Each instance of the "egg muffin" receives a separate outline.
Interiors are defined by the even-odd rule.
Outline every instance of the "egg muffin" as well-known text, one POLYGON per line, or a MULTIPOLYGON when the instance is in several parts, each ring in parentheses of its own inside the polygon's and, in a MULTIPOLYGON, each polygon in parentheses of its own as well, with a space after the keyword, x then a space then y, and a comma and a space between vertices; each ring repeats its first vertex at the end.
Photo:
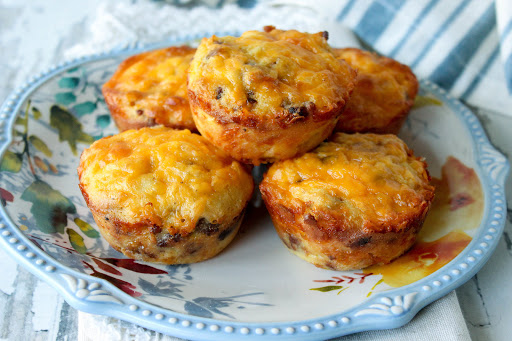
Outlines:
POLYGON ((347 63, 337 60, 327 42, 327 32, 313 34, 280 30, 266 26, 264 31, 247 31, 239 37, 213 37, 202 39, 190 67, 188 78, 188 92, 194 119, 198 130, 203 136, 238 160, 255 165, 293 157, 313 148, 330 135, 343 108, 354 86, 355 72, 347 63))
POLYGON ((186 82, 187 78, 187 71, 195 51, 192 47, 185 46, 165 48, 139 54, 131 57, 122 62, 112 77, 102 88, 103 95, 115 122, 120 131, 131 129, 137 129, 148 126, 161 125, 178 129, 196 130, 193 120, 188 99, 186 82))
POLYGON ((351 133, 357 132, 364 133, 397 134, 404 122, 413 104, 418 91, 418 81, 409 67, 389 58, 355 48, 346 48, 342 49, 334 49, 335 55, 340 59, 344 60, 357 70, 356 86, 337 124, 335 131, 351 133))
POLYGON ((360 269, 371 265, 388 263, 402 254, 412 246, 426 216, 434 196, 434 187, 429 184, 430 178, 424 160, 416 157, 403 141, 394 135, 336 133, 328 141, 321 144, 314 150, 300 157, 275 163, 269 169, 260 185, 261 193, 279 236, 291 252, 318 267, 335 270, 360 269))
POLYGON ((128 131, 98 140, 82 153, 78 170, 81 191, 103 236, 112 247, 133 259, 169 264, 195 263, 213 257, 230 243, 238 231, 245 208, 253 192, 253 179, 245 166, 234 160, 200 136, 187 130, 176 130, 159 126, 128 131))

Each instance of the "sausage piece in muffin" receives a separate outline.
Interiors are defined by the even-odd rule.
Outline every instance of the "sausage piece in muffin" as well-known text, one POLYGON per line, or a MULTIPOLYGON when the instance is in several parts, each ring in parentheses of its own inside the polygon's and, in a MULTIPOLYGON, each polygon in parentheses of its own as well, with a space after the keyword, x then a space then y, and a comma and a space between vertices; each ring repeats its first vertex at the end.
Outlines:
POLYGON ((328 142, 324 142, 314 150, 300 157, 275 163, 269 169, 260 185, 263 199, 269 211, 278 234, 286 246, 296 255, 321 268, 340 270, 360 269, 375 264, 388 263, 402 254, 412 246, 426 216, 434 196, 434 188, 429 183, 430 178, 423 160, 414 156, 411 150, 396 135, 352 134, 335 133, 328 142))
POLYGON ((236 161, 198 135, 186 130, 175 130, 160 126, 126 131, 117 135, 98 140, 82 153, 78 170, 81 191, 104 238, 117 250, 134 259, 170 264, 194 263, 213 257, 228 245, 235 235, 240 225, 244 211, 253 191, 253 179, 245 166, 236 161))
POLYGON ((113 118, 120 131, 131 129, 137 129, 148 126, 161 125, 178 129, 188 129, 192 131, 196 130, 191 113, 188 99, 186 82, 188 68, 196 49, 185 46, 171 47, 142 53, 131 57, 121 63, 117 70, 108 82, 104 84, 102 91, 113 118))
POLYGON ((355 72, 344 62, 336 59, 326 40, 327 33, 308 34, 292 30, 285 31, 266 26, 265 31, 247 31, 239 37, 214 37, 202 39, 189 69, 188 88, 192 111, 197 128, 203 136, 238 160, 253 164, 271 162, 296 156, 313 148, 330 135, 343 108, 354 86, 355 72))
POLYGON ((418 91, 418 81, 409 67, 389 58, 355 48, 345 48, 343 49, 334 49, 335 55, 348 63, 357 70, 356 86, 337 124, 335 131, 350 133, 358 132, 363 133, 397 134, 405 120, 413 104, 418 91))

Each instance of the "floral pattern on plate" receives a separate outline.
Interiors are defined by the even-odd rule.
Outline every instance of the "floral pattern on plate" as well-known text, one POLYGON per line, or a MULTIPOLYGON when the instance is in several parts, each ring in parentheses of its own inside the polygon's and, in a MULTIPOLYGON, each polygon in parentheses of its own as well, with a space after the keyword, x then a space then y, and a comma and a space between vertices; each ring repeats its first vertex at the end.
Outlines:
POLYGON ((436 203, 418 243, 411 251, 390 265, 351 272, 340 272, 318 269, 290 254, 281 243, 263 207, 250 207, 239 234, 228 248, 215 258, 198 264, 174 266, 158 265, 129 260, 111 248, 101 237, 79 190, 76 169, 81 151, 95 140, 117 132, 101 95, 101 86, 126 56, 144 50, 138 47, 74 61, 35 79, 14 93, 0 111, 0 117, 9 123, 1 127, 2 157, 0 165, 0 193, 3 205, 0 226, 0 243, 21 263, 57 288, 71 305, 92 313, 106 313, 168 334, 199 339, 238 340, 241 336, 310 339, 324 339, 364 330, 397 327, 407 322, 425 305, 465 282, 484 264, 495 247, 504 222, 503 184, 508 168, 507 160, 491 146, 476 118, 463 106, 434 85, 423 81, 419 99, 400 135, 415 150, 415 154, 425 156, 438 188, 436 203), (402 276, 403 269, 413 269, 414 275, 402 276))
POLYGON ((14 136, 12 144, 5 153, 0 166, 0 189, 4 205, 18 226, 32 242, 45 252, 65 265, 100 279, 104 279, 131 296, 143 298, 147 296, 171 298, 181 303, 186 313, 204 317, 224 316, 234 319, 233 315, 223 310, 235 303, 240 309, 246 305, 270 305, 265 303, 243 301, 243 297, 259 295, 255 292, 232 296, 210 297, 184 297, 181 289, 194 279, 191 266, 185 265, 168 267, 146 264, 129 259, 109 247, 101 237, 94 221, 78 191, 76 173, 76 164, 82 149, 99 138, 118 132, 112 122, 101 93, 101 86, 111 74, 116 63, 99 63, 93 67, 76 67, 68 70, 46 84, 39 93, 30 97, 14 123, 14 136))

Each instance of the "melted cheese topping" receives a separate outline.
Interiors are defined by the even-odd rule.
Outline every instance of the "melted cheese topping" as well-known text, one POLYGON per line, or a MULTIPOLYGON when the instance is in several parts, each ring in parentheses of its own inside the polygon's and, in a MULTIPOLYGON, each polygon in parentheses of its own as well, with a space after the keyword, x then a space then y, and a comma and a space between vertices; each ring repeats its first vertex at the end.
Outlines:
POLYGON ((253 189, 253 181, 250 175, 238 162, 234 161, 220 150, 210 144, 202 137, 187 130, 178 131, 162 127, 126 131, 120 134, 98 140, 82 153, 79 170, 80 181, 87 193, 90 203, 103 212, 114 210, 117 217, 129 222, 151 221, 173 233, 178 232, 182 234, 192 231, 200 218, 206 218, 209 222, 224 223, 230 221, 242 211, 250 197, 253 189))
POLYGON ((171 48, 161 49, 141 54, 137 60, 117 76, 117 81, 115 88, 126 91, 138 91, 150 94, 173 94, 178 96, 187 97, 187 90, 186 81, 188 68, 195 52, 192 48, 183 48, 171 48))
POLYGON ((383 78, 394 79, 394 84, 402 86, 406 85, 407 81, 407 75, 401 75, 395 66, 403 65, 389 58, 380 56, 370 52, 354 48, 346 48, 342 49, 333 49, 334 54, 339 58, 344 60, 358 70, 358 75, 380 75, 383 78))
POLYGON ((156 124, 161 124, 171 127, 184 127, 193 128, 194 124, 188 100, 187 87, 187 74, 190 63, 196 50, 186 46, 180 46, 156 50, 133 56, 124 61, 110 80, 105 84, 103 89, 109 93, 105 96, 115 96, 119 99, 116 102, 127 116, 136 118, 140 115, 145 115, 154 119, 156 124))
POLYGON ((386 127, 395 118, 408 112, 413 103, 418 90, 418 83, 410 68, 390 58, 378 56, 372 53, 353 48, 334 49, 334 54, 339 58, 344 60, 357 70, 356 86, 345 108, 344 114, 340 118, 339 127, 346 128, 346 132, 366 132, 376 128, 386 127))
POLYGON ((322 34, 309 34, 292 30, 286 31, 272 29, 268 32, 248 31, 238 37, 213 37, 203 39, 192 62, 189 73, 189 90, 206 103, 211 108, 212 116, 220 107, 231 116, 231 121, 237 121, 236 118, 249 114, 260 120, 269 120, 289 115, 305 115, 330 112, 335 116, 343 106, 353 87, 355 72, 344 62, 336 59, 322 34))
POLYGON ((304 204, 313 210, 334 212, 335 216, 340 214, 354 223, 364 225, 365 220, 377 225, 397 218, 397 216, 411 210, 424 200, 425 188, 431 189, 425 163, 420 159, 414 157, 403 141, 393 135, 357 134, 352 135, 336 133, 329 142, 323 143, 313 151, 297 158, 276 163, 268 171, 265 182, 276 188, 282 200, 290 200, 296 208, 304 204))

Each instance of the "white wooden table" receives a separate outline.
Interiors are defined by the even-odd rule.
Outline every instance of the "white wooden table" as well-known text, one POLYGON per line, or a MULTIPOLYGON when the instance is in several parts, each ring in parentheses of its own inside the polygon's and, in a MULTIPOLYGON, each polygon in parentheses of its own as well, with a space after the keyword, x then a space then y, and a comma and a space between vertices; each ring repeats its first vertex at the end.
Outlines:
MULTIPOLYGON (((8 95, 28 77, 37 73, 56 63, 63 61, 63 53, 83 35, 100 0, 77 1, 57 0, 34 0, 28 1, 0 0, 0 101, 4 100, 8 95)), ((0 249, 0 340, 77 340, 78 320, 78 312, 67 304, 49 285, 37 279, 20 266, 0 249)), ((456 291, 469 330, 473 340, 510 340, 512 333, 512 296, 510 292, 512 280, 512 210, 508 208, 508 219, 504 234, 495 253, 481 271, 472 279, 456 291)), ((494 145, 512 160, 512 118, 480 109, 474 108, 494 145)), ((507 184, 508 207, 512 207, 512 181, 509 176, 507 184)))

